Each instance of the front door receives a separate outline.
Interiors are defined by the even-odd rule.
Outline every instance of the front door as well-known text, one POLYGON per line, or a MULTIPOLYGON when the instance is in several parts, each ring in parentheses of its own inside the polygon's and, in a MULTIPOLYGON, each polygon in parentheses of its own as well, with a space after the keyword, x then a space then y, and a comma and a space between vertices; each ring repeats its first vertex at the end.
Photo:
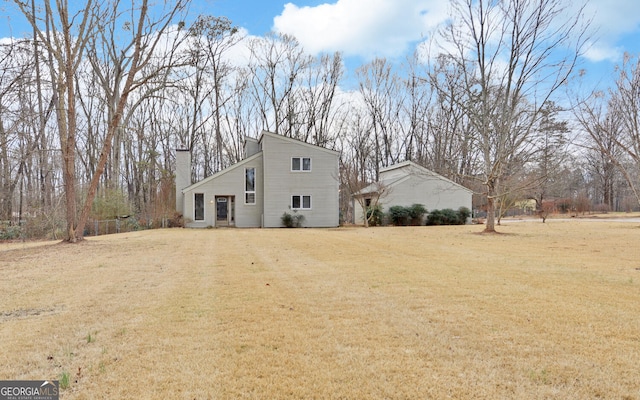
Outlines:
POLYGON ((216 225, 226 225, 228 222, 228 199, 225 197, 217 197, 216 200, 217 209, 216 212, 216 225))
POLYGON ((216 226, 228 226, 234 224, 234 215, 233 217, 234 209, 234 196, 216 196, 216 226))

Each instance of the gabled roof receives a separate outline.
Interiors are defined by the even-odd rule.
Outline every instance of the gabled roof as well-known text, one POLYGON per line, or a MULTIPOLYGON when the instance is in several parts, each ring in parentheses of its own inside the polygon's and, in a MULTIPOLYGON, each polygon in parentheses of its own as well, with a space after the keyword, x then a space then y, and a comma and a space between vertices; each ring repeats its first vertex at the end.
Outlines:
POLYGON ((262 144, 263 137, 271 137, 279 140, 296 144, 311 148, 312 149, 326 152, 334 155, 339 156, 339 152, 315 145, 311 144, 292 138, 287 137, 263 130, 259 139, 247 137, 244 139, 260 143, 262 149, 255 154, 232 165, 227 168, 207 177, 200 181, 192 184, 182 190, 183 193, 187 191, 195 189, 200 186, 218 178, 219 177, 229 172, 246 164, 263 155, 262 144))
POLYGON ((444 181, 454 186, 472 193, 473 191, 445 177, 430 170, 411 161, 406 161, 396 164, 380 169, 380 180, 376 183, 372 183, 354 194, 354 196, 359 196, 371 193, 375 193, 380 185, 391 188, 409 179, 413 175, 417 175, 410 170, 412 169, 417 170, 419 175, 423 175, 444 181), (399 176, 385 178, 385 173, 404 169, 403 173, 399 176))
POLYGON ((323 147, 316 145, 311 144, 300 140, 288 137, 263 130, 260 137, 259 142, 261 143, 265 136, 271 137, 280 140, 294 144, 301 145, 309 148, 326 152, 332 154, 336 155, 340 155, 340 152, 323 147))
POLYGON ((182 193, 186 193, 184 192, 195 189, 200 186, 218 178, 219 177, 244 165, 262 156, 262 151, 259 152, 251 156, 232 165, 227 168, 222 170, 207 177, 202 180, 192 184, 186 188, 182 189, 182 193))

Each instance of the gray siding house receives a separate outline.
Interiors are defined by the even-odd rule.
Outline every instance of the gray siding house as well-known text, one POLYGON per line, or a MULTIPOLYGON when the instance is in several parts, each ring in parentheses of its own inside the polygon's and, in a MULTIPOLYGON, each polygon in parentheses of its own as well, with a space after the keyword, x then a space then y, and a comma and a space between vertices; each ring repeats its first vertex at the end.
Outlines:
MULTIPOLYGON (((383 187, 384 193, 378 201, 384 213, 392 206, 410 206, 414 204, 422 204, 428 211, 449 208, 456 210, 461 207, 467 207, 470 211, 472 207, 472 199, 473 191, 450 180, 411 161, 405 161, 380 170, 378 183, 364 188, 355 195, 366 199, 374 197, 374 192, 383 187)), ((364 211, 357 200, 354 204, 355 223, 364 222, 364 211)))
POLYGON ((190 181, 190 157, 188 151, 176 150, 176 210, 183 215, 187 227, 218 227, 225 226, 248 227, 280 227, 283 213, 297 213, 305 217, 303 227, 334 227, 339 225, 339 153, 331 150, 272 133, 263 131, 260 139, 246 138, 244 148, 246 156, 243 160, 196 183, 190 181))

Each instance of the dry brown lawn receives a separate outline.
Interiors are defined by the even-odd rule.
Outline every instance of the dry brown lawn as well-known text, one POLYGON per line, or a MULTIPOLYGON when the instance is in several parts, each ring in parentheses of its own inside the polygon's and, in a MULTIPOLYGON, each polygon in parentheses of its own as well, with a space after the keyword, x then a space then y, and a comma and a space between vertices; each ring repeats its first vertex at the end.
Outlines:
POLYGON ((636 223, 588 221, 552 221, 507 224, 499 228, 503 235, 480 235, 480 226, 382 228, 294 229, 157 230, 91 238, 79 245, 47 243, 0 245, 0 379, 59 379, 64 372, 70 375, 70 386, 62 392, 62 399, 447 399, 640 399, 640 226, 636 223))

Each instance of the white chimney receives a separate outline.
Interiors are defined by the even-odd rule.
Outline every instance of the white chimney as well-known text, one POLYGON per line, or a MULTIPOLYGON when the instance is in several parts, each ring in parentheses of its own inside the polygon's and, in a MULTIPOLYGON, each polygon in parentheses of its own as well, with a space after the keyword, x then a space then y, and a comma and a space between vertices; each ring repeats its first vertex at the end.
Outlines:
POLYGON ((260 146, 258 140, 247 136, 245 136, 244 149, 244 159, 248 158, 252 156, 260 151, 260 146))
POLYGON ((189 149, 176 149, 175 183, 176 191, 176 211, 182 214, 183 212, 184 198, 182 192, 183 189, 191 185, 191 155, 189 149))

